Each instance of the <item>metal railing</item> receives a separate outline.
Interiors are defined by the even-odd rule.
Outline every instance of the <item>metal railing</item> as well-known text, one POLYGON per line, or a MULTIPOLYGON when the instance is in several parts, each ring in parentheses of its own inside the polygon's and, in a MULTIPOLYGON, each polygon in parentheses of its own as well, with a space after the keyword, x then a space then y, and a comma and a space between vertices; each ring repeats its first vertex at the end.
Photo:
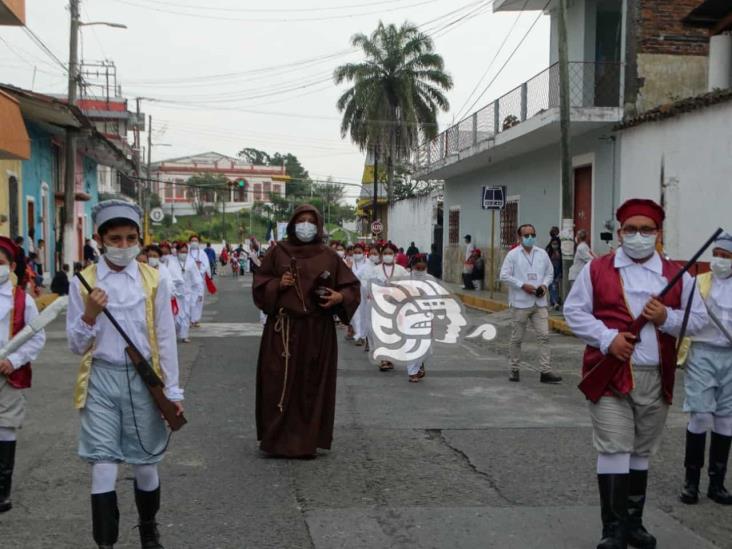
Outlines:
MULTIPOLYGON (((554 64, 537 75, 441 133, 434 139, 419 146, 416 151, 415 162, 418 169, 427 168, 433 164, 450 156, 492 139, 497 135, 549 109, 559 107, 559 65, 554 64)), ((622 63, 569 62, 570 107, 621 107, 620 83, 622 63)))

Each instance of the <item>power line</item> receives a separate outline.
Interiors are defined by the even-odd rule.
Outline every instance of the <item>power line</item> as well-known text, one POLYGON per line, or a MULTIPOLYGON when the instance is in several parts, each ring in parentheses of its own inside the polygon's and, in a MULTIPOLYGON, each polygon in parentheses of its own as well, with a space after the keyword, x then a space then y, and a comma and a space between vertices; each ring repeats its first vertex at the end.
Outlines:
POLYGON ((498 49, 488 65, 485 71, 476 83, 475 86, 461 107, 457 112, 455 116, 459 120, 463 111, 463 110, 475 93, 487 75, 508 41, 509 38, 516 27, 519 20, 523 14, 528 4, 529 0, 525 0, 523 5, 520 11, 517 15, 512 25, 508 31, 498 49))
POLYGON ((375 2, 354 4, 346 4, 337 6, 327 7, 293 8, 229 8, 223 7, 205 6, 198 4, 187 4, 166 2, 162 0, 148 0, 149 3, 182 8, 197 9, 207 11, 262 13, 280 13, 303 12, 331 11, 343 9, 350 9, 364 7, 371 7, 376 5, 391 4, 397 4, 410 0, 383 0, 375 2))
POLYGON ((166 14, 212 20, 235 22, 280 23, 310 22, 327 21, 346 19, 363 16, 388 13, 417 7, 437 2, 439 0, 422 0, 418 2, 403 6, 380 10, 328 16, 316 17, 284 18, 239 18, 227 16, 208 15, 194 12, 179 11, 137 3, 131 0, 113 0, 117 2, 139 8, 145 9, 166 14))
POLYGON ((552 0, 548 0, 545 6, 535 19, 514 49, 495 75, 467 110, 465 112, 471 112, 477 104, 487 92, 500 75, 529 35, 543 15, 545 10, 547 9, 552 0))
POLYGON ((52 51, 28 26, 22 26, 24 31, 31 39, 41 49, 61 67, 64 71, 68 73, 68 68, 52 51))

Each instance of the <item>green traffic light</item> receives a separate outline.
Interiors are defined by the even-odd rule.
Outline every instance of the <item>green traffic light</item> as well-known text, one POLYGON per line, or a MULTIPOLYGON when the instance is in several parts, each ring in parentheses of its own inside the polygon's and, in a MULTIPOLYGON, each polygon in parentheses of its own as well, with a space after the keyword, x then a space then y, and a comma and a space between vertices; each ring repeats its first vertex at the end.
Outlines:
POLYGON ((243 188, 245 185, 245 181, 243 180, 239 180, 238 182, 238 186, 241 188, 243 188))

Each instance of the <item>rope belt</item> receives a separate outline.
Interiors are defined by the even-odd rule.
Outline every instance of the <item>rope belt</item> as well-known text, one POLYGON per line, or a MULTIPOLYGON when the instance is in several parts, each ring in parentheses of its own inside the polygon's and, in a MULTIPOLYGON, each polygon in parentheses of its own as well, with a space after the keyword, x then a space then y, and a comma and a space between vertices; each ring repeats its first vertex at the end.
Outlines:
POLYGON ((281 396, 278 405, 281 414, 284 410, 284 401, 287 387, 290 353, 289 347, 290 335, 290 319, 283 308, 280 307, 274 329, 276 333, 280 333, 283 346, 282 356, 285 360, 285 365, 284 378, 281 396))

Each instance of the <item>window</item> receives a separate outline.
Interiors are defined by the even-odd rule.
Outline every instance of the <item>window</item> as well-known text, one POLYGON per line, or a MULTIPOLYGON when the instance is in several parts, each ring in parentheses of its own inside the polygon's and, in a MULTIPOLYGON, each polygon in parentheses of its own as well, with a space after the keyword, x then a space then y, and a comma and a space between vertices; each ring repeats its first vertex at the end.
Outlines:
POLYGON ((266 201, 271 201, 272 189, 272 185, 271 181, 267 181, 263 183, 263 187, 264 199, 266 201))
POLYGON ((453 244, 460 244, 460 207, 452 207, 449 212, 449 222, 448 243, 452 245, 453 244))
POLYGON ((272 194, 274 195, 278 195, 278 197, 281 193, 281 189, 280 185, 276 184, 273 184, 272 187, 272 194))
POLYGON ((501 211, 501 247, 507 250, 517 242, 518 218, 518 198, 511 199, 509 196, 504 207, 501 211))
POLYGON ((253 188, 254 186, 254 201, 262 201, 262 184, 260 183, 254 183, 253 188))

